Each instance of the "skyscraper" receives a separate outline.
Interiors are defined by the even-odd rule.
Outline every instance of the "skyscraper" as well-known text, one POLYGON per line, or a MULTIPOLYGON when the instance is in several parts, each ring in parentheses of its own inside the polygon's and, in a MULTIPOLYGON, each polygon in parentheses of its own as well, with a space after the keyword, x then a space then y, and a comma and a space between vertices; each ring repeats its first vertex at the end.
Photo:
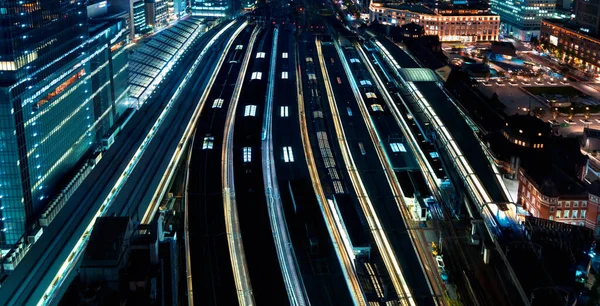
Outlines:
POLYGON ((209 17, 224 17, 232 15, 232 0, 191 0, 192 12, 192 16, 209 17))
MULTIPOLYGON (((109 126, 115 120, 111 112, 113 100, 106 96, 117 93, 123 101, 123 93, 114 91, 110 82, 113 77, 107 75, 114 67, 106 61, 116 60, 114 56, 107 56, 114 47, 109 42, 97 43, 109 35, 109 30, 99 32, 95 30, 89 36, 86 1, 36 0, 10 0, 0 2, 0 248, 7 248, 14 244, 35 225, 38 215, 60 186, 65 185, 71 174, 98 142, 99 133, 108 130, 107 121, 110 116, 109 126), (103 109, 96 111, 95 106, 104 105, 103 109)), ((124 33, 125 22, 118 30, 124 33)))
POLYGON ((555 12, 556 0, 490 0, 491 9, 492 13, 500 15, 501 21, 501 30, 505 35, 514 37, 520 40, 528 41, 533 37, 539 37, 540 33, 541 21, 543 19, 551 18, 555 12))

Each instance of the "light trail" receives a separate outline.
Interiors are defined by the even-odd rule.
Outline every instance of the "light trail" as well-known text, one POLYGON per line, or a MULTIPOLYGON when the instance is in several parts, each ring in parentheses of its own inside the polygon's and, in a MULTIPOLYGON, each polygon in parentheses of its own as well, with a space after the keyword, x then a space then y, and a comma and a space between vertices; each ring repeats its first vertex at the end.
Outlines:
POLYGON ((264 186, 272 231, 280 266, 289 300, 292 305, 303 306, 310 305, 310 301, 307 295, 288 230, 285 216, 283 210, 283 204, 280 195, 276 172, 274 159, 272 130, 273 97, 274 93, 276 62, 277 57, 278 27, 273 30, 273 40, 269 74, 269 78, 262 133, 262 163, 264 186))
POLYGON ((232 21, 217 33, 206 45, 191 67, 183 81, 178 87, 150 130, 127 165, 111 190, 77 242, 57 272, 53 280, 37 303, 38 306, 45 305, 52 302, 57 289, 61 286, 65 278, 68 276, 74 265, 78 260, 86 246, 91 232, 95 223, 96 218, 103 216, 112 203, 112 201, 117 195, 127 180, 156 133, 180 94, 182 89, 186 86, 189 79, 199 65, 200 62, 211 47, 227 29, 234 25, 236 21, 232 21))
MULTIPOLYGON (((440 141, 454 164, 466 187, 467 192, 476 203, 478 209, 483 218, 486 222, 483 223, 488 233, 508 271, 522 300, 527 304, 528 299, 516 275, 497 240, 498 225, 495 219, 495 214, 499 212, 499 208, 497 204, 492 201, 490 196, 478 177, 473 171, 462 152, 445 126, 428 102, 414 84, 405 80, 399 73, 400 67, 395 60, 383 45, 376 41, 376 45, 384 56, 385 61, 394 68, 393 70, 396 76, 409 91, 419 107, 427 117, 434 127, 440 141)), ((509 200, 510 196, 494 164, 490 161, 488 156, 488 161, 495 174, 497 180, 509 200)), ((470 209, 469 205, 466 206, 472 218, 477 218, 470 209)), ((456 104, 438 84, 443 92, 452 103, 456 104)), ((485 147, 479 139, 477 139, 481 146, 485 147)))
POLYGON ((238 292, 238 300, 240 305, 245 306, 255 305, 255 303, 245 256, 238 215, 235 189, 233 159, 233 147, 235 115, 245 76, 256 38, 261 29, 257 26, 252 34, 247 48, 233 93, 225 124, 223 145, 222 150, 222 162, 221 166, 222 174, 223 202, 226 227, 226 231, 235 285, 238 292))
POLYGON ((391 281, 401 302, 405 305, 416 305, 389 240, 377 215, 355 163, 348 145, 332 90, 326 67, 323 58, 320 41, 316 39, 316 47, 323 76, 328 99, 337 136, 338 141, 347 170, 358 199, 364 213, 374 239, 390 276, 391 281))
POLYGON ((141 223, 146 224, 150 223, 154 218, 157 209, 166 193, 169 183, 176 171, 176 169, 179 164, 181 157, 185 152, 190 139, 193 138, 194 133, 197 122, 204 107, 207 99, 218 74, 234 41, 241 32, 245 29, 249 22, 246 21, 240 25, 229 39, 227 44, 223 50, 218 62, 205 90, 194 110, 191 119, 188 123, 176 150, 172 157, 162 178, 143 217, 141 223))
MULTIPOLYGON (((390 161, 383 147, 383 143, 380 136, 377 132, 372 119, 359 92, 357 96, 361 101, 359 107, 369 131, 378 153, 380 160, 384 166, 386 177, 394 193, 394 196, 401 215, 406 225, 415 224, 408 217, 410 213, 404 200, 405 196, 400 186, 400 184, 394 172, 390 161)), ((359 44, 354 45, 359 53, 372 78, 374 79, 377 87, 393 114, 404 135, 409 139, 409 146, 414 150, 417 142, 413 134, 407 130, 408 126, 404 120, 399 114, 397 107, 371 63, 367 55, 359 44)), ((418 237, 415 236, 414 231, 410 230, 408 232, 423 271, 426 271, 428 286, 436 304, 443 304, 443 291, 438 273, 433 273, 424 262, 430 258, 427 251, 423 249, 418 237), (436 283, 435 293, 432 283, 436 283)), ((420 147, 416 146, 417 159, 422 171, 427 178, 434 172, 429 163, 423 161, 421 158, 426 159, 420 147)), ((435 179, 433 183, 437 191, 437 182, 435 179)), ((348 68, 347 73, 351 73, 348 68)), ((351 83, 355 83, 353 79, 351 83)))
MULTIPOLYGON (((164 188, 157 188, 152 200, 142 220, 142 223, 150 223, 154 218, 157 206, 160 204, 168 186, 167 182, 170 182, 181 157, 185 152, 189 141, 194 142, 194 133, 197 122, 203 109, 209 94, 211 91, 217 76, 228 53, 234 41, 241 32, 248 24, 247 20, 236 30, 226 45, 208 84, 197 106, 177 148, 173 158, 172 158, 165 174, 158 185, 164 188)), ((187 188, 189 180, 189 166, 192 155, 192 150, 188 150, 188 157, 186 163, 187 167, 185 183, 186 188, 185 195, 185 215, 184 220, 186 260, 186 277, 188 304, 190 306, 194 306, 190 248, 189 237, 188 195, 187 188)))
POLYGON ((354 303, 354 305, 365 306, 368 304, 365 296, 357 276, 352 256, 353 250, 344 240, 341 233, 346 231, 344 228, 340 228, 336 225, 334 213, 330 205, 328 205, 330 200, 326 197, 320 180, 311 145, 308 134, 302 84, 302 70, 300 65, 297 51, 298 47, 296 42, 295 49, 295 60, 297 68, 296 79, 297 86, 298 114, 305 158, 314 190, 330 236, 339 262, 354 303))

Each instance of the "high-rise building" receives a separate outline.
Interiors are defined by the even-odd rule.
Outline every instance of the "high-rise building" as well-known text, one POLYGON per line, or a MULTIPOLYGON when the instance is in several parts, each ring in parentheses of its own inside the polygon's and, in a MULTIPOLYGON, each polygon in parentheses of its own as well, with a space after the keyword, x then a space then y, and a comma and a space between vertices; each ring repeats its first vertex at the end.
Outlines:
MULTIPOLYGON (((98 28, 88 31, 87 2, 49 0, 43 1, 21 0, 0 3, 0 248, 6 248, 18 242, 36 223, 37 218, 58 188, 62 187, 88 154, 97 145, 100 134, 112 123, 103 121, 110 116, 114 122, 115 115, 110 115, 117 100, 123 101, 123 87, 113 85, 122 83, 121 76, 114 77, 115 72, 124 71, 122 54, 117 45, 125 46, 126 42, 119 38, 109 37, 110 30, 98 28)), ((127 22, 122 22, 116 29, 114 35, 127 35, 127 22)))
POLYGON ((541 19, 551 18, 555 13, 556 0, 490 0, 492 14, 493 13, 500 15, 501 23, 501 30, 504 35, 511 36, 524 41, 528 41, 533 37, 539 37, 541 24, 541 19))
POLYGON ((147 26, 145 9, 145 4, 144 0, 138 0, 133 3, 132 7, 133 17, 133 28, 132 32, 134 37, 147 33, 151 29, 147 26))
POLYGON ((81 62, 90 57, 84 48, 87 37, 87 16, 85 2, 51 0, 42 2, 30 0, 4 2, 0 6, 0 245, 13 244, 25 233, 28 224, 42 208, 48 195, 48 187, 57 183, 58 177, 68 171, 90 147, 87 126, 92 123, 93 114, 82 100, 91 89, 91 84, 85 81, 86 71, 81 62))
POLYGON ((168 11, 168 19, 171 20, 177 20, 187 15, 187 1, 185 0, 169 0, 167 1, 168 11))
POLYGON ((168 24, 168 13, 167 4, 166 0, 145 0, 145 4, 146 22, 149 27, 153 29, 160 29, 168 24))
POLYGON ((581 31, 591 35, 598 35, 600 26, 600 0, 577 0, 575 4, 575 23, 579 26, 581 31))
POLYGON ((192 12, 192 16, 209 17, 226 17, 231 15, 233 10, 232 7, 232 0, 191 0, 192 12))

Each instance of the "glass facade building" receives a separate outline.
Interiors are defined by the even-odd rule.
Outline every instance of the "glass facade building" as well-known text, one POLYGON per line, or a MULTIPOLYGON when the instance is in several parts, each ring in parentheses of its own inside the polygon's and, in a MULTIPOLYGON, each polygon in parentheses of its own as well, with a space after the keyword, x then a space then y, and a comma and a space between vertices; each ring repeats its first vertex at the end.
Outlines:
MULTIPOLYGON (((108 29, 91 33, 88 28, 86 2, 50 0, 44 1, 22 0, 0 1, 0 248, 9 248, 33 228, 39 215, 56 191, 68 182, 70 176, 97 144, 101 133, 107 129, 113 121, 106 121, 110 116, 104 114, 128 88, 115 89, 127 78, 117 74, 116 78, 110 74, 126 69, 121 66, 127 57, 111 53, 114 45, 119 40, 112 37, 108 29)), ((122 26, 116 33, 127 35, 127 30, 122 26)))
POLYGON ((233 12, 232 4, 232 0, 191 0, 192 12, 192 16, 207 17, 224 17, 231 16, 233 12))
POLYGON ((524 41, 528 41, 533 37, 539 37, 541 24, 542 19, 550 18, 555 14, 556 0, 490 0, 491 9, 492 13, 499 14, 501 21, 501 31, 504 35, 511 36, 524 41))

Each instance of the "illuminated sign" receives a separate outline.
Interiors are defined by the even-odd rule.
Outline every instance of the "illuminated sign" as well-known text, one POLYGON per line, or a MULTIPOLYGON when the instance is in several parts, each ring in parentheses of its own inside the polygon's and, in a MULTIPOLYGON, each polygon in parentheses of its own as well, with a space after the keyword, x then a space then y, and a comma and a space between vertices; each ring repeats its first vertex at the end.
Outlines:
POLYGON ((590 33, 590 29, 586 28, 580 28, 580 31, 587 33, 590 33))
POLYGON ((550 36, 550 44, 555 45, 553 46, 557 46, 558 44, 558 37, 551 35, 550 36))

